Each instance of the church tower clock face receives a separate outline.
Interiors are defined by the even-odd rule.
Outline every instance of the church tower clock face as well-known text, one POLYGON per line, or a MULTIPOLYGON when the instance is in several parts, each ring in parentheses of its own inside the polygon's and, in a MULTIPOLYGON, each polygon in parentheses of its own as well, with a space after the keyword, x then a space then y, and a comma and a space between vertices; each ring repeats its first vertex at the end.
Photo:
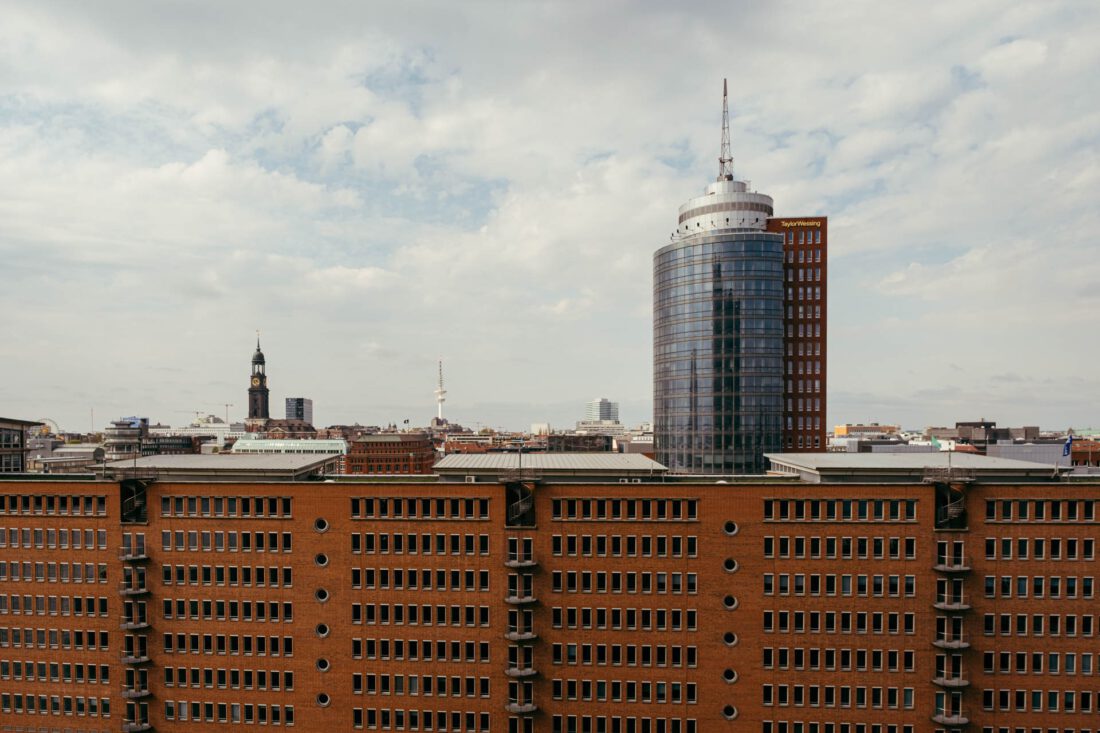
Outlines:
POLYGON ((254 376, 251 381, 252 386, 257 387, 260 385, 261 381, 259 377, 258 376, 254 376))

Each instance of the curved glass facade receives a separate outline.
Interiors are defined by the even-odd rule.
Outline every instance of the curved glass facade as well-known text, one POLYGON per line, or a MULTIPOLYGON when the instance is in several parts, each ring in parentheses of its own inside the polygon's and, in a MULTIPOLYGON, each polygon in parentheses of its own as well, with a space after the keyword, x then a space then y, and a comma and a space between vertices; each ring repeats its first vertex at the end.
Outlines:
POLYGON ((782 450, 784 308, 783 236, 755 230, 730 229, 689 236, 659 249, 654 256, 654 428, 657 460, 674 472, 700 474, 738 474, 763 473, 766 469, 763 453, 782 450))

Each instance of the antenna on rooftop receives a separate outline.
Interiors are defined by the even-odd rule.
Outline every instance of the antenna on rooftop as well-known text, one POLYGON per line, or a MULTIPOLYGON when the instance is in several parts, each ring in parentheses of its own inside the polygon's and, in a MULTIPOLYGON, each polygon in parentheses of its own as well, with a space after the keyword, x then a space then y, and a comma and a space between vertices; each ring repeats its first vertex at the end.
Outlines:
POLYGON ((444 388, 442 362, 441 357, 438 363, 438 387, 435 391, 436 398, 438 405, 437 417, 441 423, 443 419, 442 411, 442 407, 445 400, 446 391, 444 388))
POLYGON ((730 149, 730 144, 728 110, 728 103, 727 80, 723 79, 722 125, 722 135, 719 161, 720 167, 717 181, 733 181, 732 164, 733 160, 730 149))

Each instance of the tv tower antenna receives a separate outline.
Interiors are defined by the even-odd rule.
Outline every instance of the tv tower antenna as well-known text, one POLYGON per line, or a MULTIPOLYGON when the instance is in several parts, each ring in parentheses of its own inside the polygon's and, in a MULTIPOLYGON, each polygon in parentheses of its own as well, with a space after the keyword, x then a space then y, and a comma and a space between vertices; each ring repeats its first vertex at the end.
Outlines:
POLYGON ((443 421, 442 407, 445 400, 446 391, 444 388, 442 362, 441 358, 438 363, 438 387, 435 392, 438 408, 437 416, 439 423, 443 421))
POLYGON ((732 165, 733 160, 730 149, 727 80, 723 79, 722 124, 722 133, 719 162, 720 166, 719 173, 717 181, 730 181, 734 180, 732 165))

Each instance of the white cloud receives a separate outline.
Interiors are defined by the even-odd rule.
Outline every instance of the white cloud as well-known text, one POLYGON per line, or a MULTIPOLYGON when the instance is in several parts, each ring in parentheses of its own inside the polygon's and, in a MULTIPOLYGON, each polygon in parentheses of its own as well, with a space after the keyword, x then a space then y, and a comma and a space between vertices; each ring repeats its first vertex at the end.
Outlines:
MULTIPOLYGON (((560 425, 597 392, 637 406, 650 398, 651 257, 674 226, 677 205, 700 191, 716 172, 719 80, 730 77, 736 167, 776 200, 779 214, 825 213, 831 217, 831 420, 844 420, 869 392, 922 420, 910 370, 918 363, 922 382, 955 384, 959 378, 929 354, 948 337, 958 362, 983 365, 979 375, 1012 371, 1035 386, 1031 421, 1084 420, 1063 397, 1075 387, 1058 360, 1092 364, 1100 353, 1060 317, 1067 310, 1095 309, 1099 270, 1088 233, 1096 230, 1099 104, 1097 10, 1091 3, 1001 2, 727 4, 682 10, 664 5, 409 4, 385 9, 340 3, 268 5, 262 14, 245 5, 10 3, 0 35, 0 255, 6 266, 0 306, 23 317, 0 324, 0 357, 15 366, 0 400, 21 416, 44 414, 80 425, 90 403, 101 416, 142 411, 169 421, 177 398, 217 403, 240 398, 252 329, 264 329, 274 386, 315 397, 320 421, 382 421, 392 410, 430 416, 434 358, 444 352, 456 379, 448 406, 472 423, 533 408, 560 425), (58 353, 83 355, 75 384, 58 353), (1057 354, 1020 346, 1029 342, 1069 342, 1057 354), (354 380, 355 394, 328 376, 334 369, 354 380), (132 352, 120 365, 119 342, 132 352)), ((997 404, 977 375, 964 393, 997 404)))

